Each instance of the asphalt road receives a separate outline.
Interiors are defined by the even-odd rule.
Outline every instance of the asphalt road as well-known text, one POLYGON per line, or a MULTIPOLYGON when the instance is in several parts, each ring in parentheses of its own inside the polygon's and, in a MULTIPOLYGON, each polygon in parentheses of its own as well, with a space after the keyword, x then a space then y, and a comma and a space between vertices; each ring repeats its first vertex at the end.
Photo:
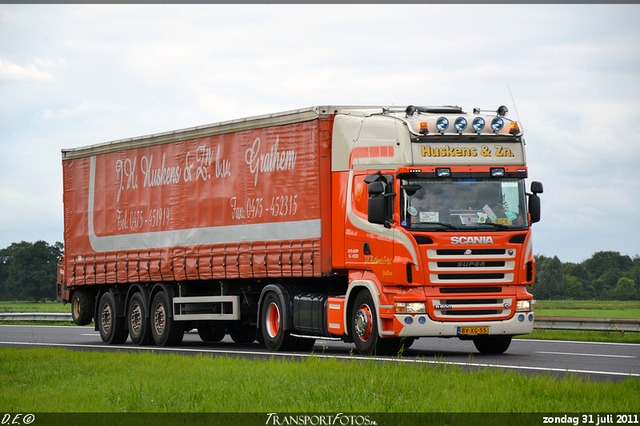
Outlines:
MULTIPOLYGON (((316 341, 312 356, 357 360, 374 358, 381 362, 397 362, 433 365, 444 363, 454 364, 470 369, 496 368, 515 371, 525 374, 554 374, 560 376, 575 374, 587 380, 607 380, 616 381, 631 377, 640 378, 640 344, 554 341, 525 339, 514 339, 506 353, 499 355, 483 355, 476 350, 472 342, 454 339, 424 338, 416 341, 411 348, 404 351, 402 356, 366 357, 357 355, 354 345, 336 341, 316 341)), ((237 356, 249 358, 266 358, 274 356, 285 356, 290 359, 300 359, 311 356, 312 352, 270 352, 266 347, 256 343, 241 345, 233 343, 229 337, 218 343, 203 343, 195 330, 186 334, 182 344, 178 347, 164 348, 153 346, 135 346, 129 340, 123 345, 105 345, 93 327, 21 325, 0 325, 0 346, 11 347, 62 347, 71 349, 93 351, 119 350, 136 351, 154 351, 158 353, 176 352, 186 354, 204 353, 214 356, 237 356)))

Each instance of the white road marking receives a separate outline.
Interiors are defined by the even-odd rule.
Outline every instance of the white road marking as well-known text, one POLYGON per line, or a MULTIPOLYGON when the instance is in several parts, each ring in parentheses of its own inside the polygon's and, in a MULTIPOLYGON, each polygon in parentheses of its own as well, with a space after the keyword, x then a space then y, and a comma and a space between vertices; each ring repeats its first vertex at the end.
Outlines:
POLYGON ((557 352, 553 352, 537 351, 533 353, 560 355, 580 356, 595 357, 600 357, 623 358, 630 358, 632 359, 637 357, 635 356, 612 355, 602 354, 589 354, 573 353, 557 352))

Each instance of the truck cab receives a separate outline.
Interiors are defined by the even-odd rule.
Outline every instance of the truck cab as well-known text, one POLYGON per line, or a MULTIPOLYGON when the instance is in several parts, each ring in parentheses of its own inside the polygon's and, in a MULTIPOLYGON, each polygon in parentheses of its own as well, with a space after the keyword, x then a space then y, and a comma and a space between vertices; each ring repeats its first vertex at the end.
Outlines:
POLYGON ((532 182, 530 194, 526 190, 527 170, 523 134, 518 123, 506 118, 507 107, 500 107, 492 115, 478 109, 468 114, 458 107, 410 107, 343 115, 335 118, 333 152, 335 181, 340 182, 335 192, 347 191, 335 198, 345 198, 345 223, 342 231, 345 250, 344 266, 349 269, 350 280, 345 318, 346 329, 360 352, 370 353, 383 347, 427 336, 469 338, 481 352, 501 353, 508 348, 513 335, 532 333, 533 325, 532 295, 525 288, 534 282, 535 262, 532 249, 531 225, 540 219, 540 183, 532 182), (349 156, 341 152, 340 146, 347 148, 349 156))

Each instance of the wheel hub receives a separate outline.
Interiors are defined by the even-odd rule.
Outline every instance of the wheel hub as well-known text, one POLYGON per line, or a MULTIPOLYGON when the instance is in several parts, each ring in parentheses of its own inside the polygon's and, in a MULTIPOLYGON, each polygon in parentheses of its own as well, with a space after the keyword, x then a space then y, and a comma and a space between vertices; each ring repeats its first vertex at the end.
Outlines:
POLYGON ((136 304, 133 309, 131 315, 131 321, 132 331, 136 334, 140 333, 141 323, 141 317, 142 315, 140 305, 136 304))
POLYGON ((160 303, 156 308, 154 314, 154 326, 156 331, 158 335, 162 335, 164 331, 165 325, 165 311, 164 307, 160 303))
POLYGON ((277 304, 272 302, 269 306, 268 309, 267 321, 266 328, 268 333, 271 338, 275 338, 278 333, 280 325, 280 313, 277 304))
POLYGON ((365 304, 360 307, 356 313, 354 320, 354 324, 356 333, 359 338, 363 341, 367 341, 371 334, 371 323, 372 319, 370 307, 365 304))
POLYGON ((110 331, 111 323, 111 309, 109 305, 107 304, 106 303, 102 310, 101 315, 101 323, 102 329, 107 335, 110 331))

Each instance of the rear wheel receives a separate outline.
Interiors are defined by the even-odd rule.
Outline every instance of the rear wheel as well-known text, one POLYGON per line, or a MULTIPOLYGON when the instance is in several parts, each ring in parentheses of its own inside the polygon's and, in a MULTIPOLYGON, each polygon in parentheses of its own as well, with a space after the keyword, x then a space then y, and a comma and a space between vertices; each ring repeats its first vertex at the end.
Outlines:
POLYGON ((89 291, 83 290, 76 290, 73 295, 71 301, 72 307, 71 312, 73 321, 78 325, 87 325, 93 320, 94 312, 94 306, 95 300, 93 296, 89 291))
POLYGON ((169 298, 162 290, 155 295, 151 304, 151 328, 153 339, 158 347, 178 345, 182 340, 184 336, 184 323, 175 321, 172 317, 170 307, 169 298))
POLYGON ((484 354, 499 354, 503 353, 507 350, 510 345, 512 338, 511 336, 494 335, 490 336, 478 336, 473 338, 474 345, 478 351, 484 354))
POLYGON ((97 323, 101 338, 105 343, 112 344, 120 344, 126 342, 128 335, 128 330, 125 324, 125 320, 116 316, 116 303, 114 297, 110 292, 105 292, 101 298, 99 303, 97 323))
POLYGON ((129 303, 129 308, 127 314, 127 323, 128 329, 132 342, 137 345, 143 345, 152 343, 151 329, 142 294, 140 293, 135 293, 132 297, 129 303))
POLYGON ((376 349, 379 338, 378 333, 377 316, 374 301, 368 290, 360 292, 356 297, 351 313, 349 323, 350 327, 349 331, 357 350, 360 354, 367 355, 372 354, 376 349))
POLYGON ((298 342, 295 338, 291 336, 289 332, 284 330, 284 315, 287 314, 280 298, 276 293, 271 292, 266 294, 264 299, 261 320, 261 334, 268 349, 276 351, 284 351, 293 349, 298 342))

